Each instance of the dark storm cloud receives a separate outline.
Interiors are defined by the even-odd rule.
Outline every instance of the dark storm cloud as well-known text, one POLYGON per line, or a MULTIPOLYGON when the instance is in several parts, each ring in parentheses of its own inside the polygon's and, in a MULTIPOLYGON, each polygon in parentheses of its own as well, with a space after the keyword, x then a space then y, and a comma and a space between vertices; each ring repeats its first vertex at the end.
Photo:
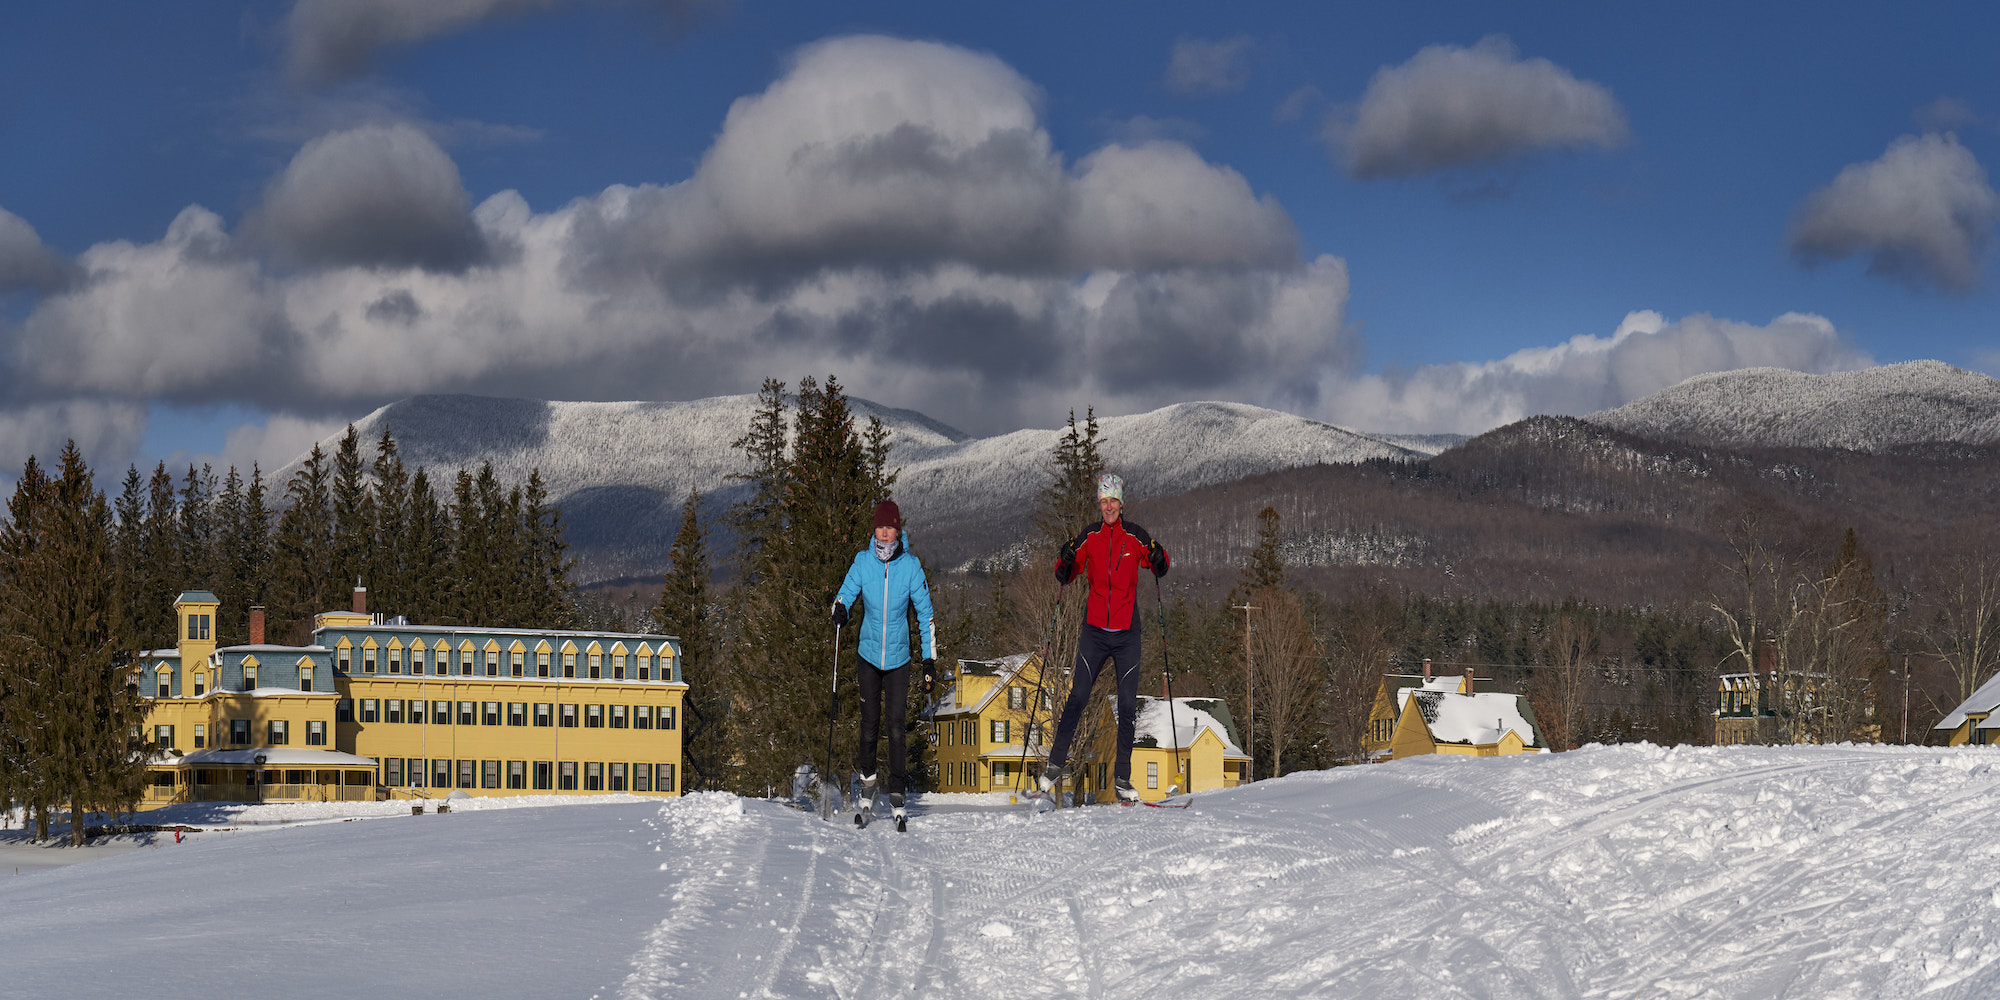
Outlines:
POLYGON ((416 267, 434 271, 457 271, 486 260, 489 249, 470 216, 470 202, 455 164, 426 134, 409 125, 368 126, 325 135, 306 144, 266 193, 263 204, 248 225, 249 232, 299 264, 344 266, 416 267))
MULTIPOLYGON (((377 53, 385 49, 411 45, 465 31, 497 18, 578 5, 581 0, 298 0, 286 18, 287 70, 294 79, 314 83, 356 76, 369 70, 377 53)), ((726 6, 722 0, 594 0, 600 4, 650 8, 670 25, 697 18, 704 12, 726 6)))
POLYGON ((1949 133, 1901 137, 1893 142, 1879 159, 1846 166, 1830 184, 1808 197, 1797 212, 1788 238, 1789 250, 1806 264, 1856 255, 1868 260, 1867 272, 1915 287, 1932 286, 1956 293, 1978 288, 1985 252, 2000 214, 2000 202, 1976 158, 1949 133))
POLYGON ((1608 90, 1542 58, 1523 59, 1505 36, 1489 36, 1470 48, 1442 45, 1426 47, 1404 64, 1377 70, 1356 109, 1331 121, 1327 134, 1335 155, 1358 178, 1411 177, 1462 166, 1489 164, 1541 150, 1619 145, 1629 134, 1624 112, 1608 90))

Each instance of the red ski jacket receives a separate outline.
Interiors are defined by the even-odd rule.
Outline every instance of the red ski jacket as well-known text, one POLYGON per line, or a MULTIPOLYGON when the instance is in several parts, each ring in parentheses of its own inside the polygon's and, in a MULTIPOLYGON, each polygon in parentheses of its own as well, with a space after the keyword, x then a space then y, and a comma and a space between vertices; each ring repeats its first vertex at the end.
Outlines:
POLYGON ((1157 546, 1141 525, 1123 519, 1113 524, 1100 523, 1085 530, 1065 548, 1075 550, 1075 563, 1066 565, 1066 559, 1060 557, 1054 571, 1059 581, 1066 584, 1080 571, 1087 572, 1090 587, 1086 610, 1086 623, 1100 628, 1117 630, 1129 628, 1133 625, 1138 571, 1142 568, 1152 570, 1156 576, 1164 575, 1170 563, 1165 550, 1157 546))

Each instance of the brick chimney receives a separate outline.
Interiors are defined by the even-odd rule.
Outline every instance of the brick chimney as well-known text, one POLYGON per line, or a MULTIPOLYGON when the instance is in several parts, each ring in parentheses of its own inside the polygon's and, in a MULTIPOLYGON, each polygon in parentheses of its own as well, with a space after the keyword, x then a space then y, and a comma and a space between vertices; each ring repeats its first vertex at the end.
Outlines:
POLYGON ((1423 683, 1428 684, 1432 678, 1432 662, 1430 658, 1423 659, 1422 673, 1423 683))
POLYGON ((1758 657, 1757 672, 1768 675, 1775 673, 1777 662, 1777 656, 1778 650, 1776 640, 1767 638, 1758 650, 1758 657))
POLYGON ((249 631, 249 645, 263 645, 266 641, 265 610, 263 606, 253 606, 249 611, 248 627, 249 631))
POLYGON ((367 614, 367 589, 358 582, 353 590, 352 607, 353 613, 363 615, 367 614))
POLYGON ((1464 672, 1462 692, 1469 695, 1475 693, 1474 680, 1475 682, 1474 669, 1468 665, 1464 672))

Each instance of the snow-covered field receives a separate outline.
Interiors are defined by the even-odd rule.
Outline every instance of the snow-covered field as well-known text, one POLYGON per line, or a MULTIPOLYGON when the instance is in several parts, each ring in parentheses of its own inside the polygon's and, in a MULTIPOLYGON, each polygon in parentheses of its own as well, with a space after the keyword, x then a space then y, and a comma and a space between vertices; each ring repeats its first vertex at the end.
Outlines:
POLYGON ((475 997, 1744 997, 1991 997, 2000 989, 2000 845, 1986 824, 2000 786, 2000 750, 1872 747, 1671 749, 1640 745, 1501 759, 1428 758, 1299 775, 1199 797, 1190 810, 1086 808, 1035 816, 994 796, 933 796, 914 807, 910 834, 830 824, 774 803, 709 794, 671 801, 496 809, 475 801, 451 815, 305 816, 209 816, 234 830, 170 838, 80 864, 0 877, 0 991, 14 995, 224 995, 252 991, 327 998, 409 993, 475 997))

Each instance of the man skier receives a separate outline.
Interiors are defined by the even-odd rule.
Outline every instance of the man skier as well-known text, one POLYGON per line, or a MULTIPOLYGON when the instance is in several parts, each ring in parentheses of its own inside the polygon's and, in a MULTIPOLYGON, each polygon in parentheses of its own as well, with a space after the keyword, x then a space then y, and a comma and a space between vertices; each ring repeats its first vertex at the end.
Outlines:
POLYGON ((1108 658, 1115 669, 1117 729, 1114 791, 1121 804, 1132 804, 1139 799, 1130 779, 1142 632, 1136 610, 1137 570, 1148 568, 1157 579, 1169 569, 1168 553, 1139 525, 1122 519, 1122 478, 1103 474, 1097 479, 1101 524, 1090 527, 1062 547, 1054 574, 1065 585, 1081 571, 1088 574, 1089 592, 1070 692, 1061 717, 1049 761, 1037 785, 1046 794, 1068 773, 1065 765, 1072 737, 1086 707, 1099 670, 1108 658))
POLYGON ((905 719, 909 682, 910 641, 907 618, 912 606, 917 612, 922 643, 923 692, 928 698, 935 688, 935 643, 933 609, 923 569, 918 559, 906 549, 899 509, 893 501, 883 500, 874 511, 872 544, 857 554, 831 608, 831 618, 838 627, 849 621, 849 609, 858 598, 859 659, 856 668, 861 707, 860 739, 855 766, 863 784, 856 824, 865 826, 872 809, 877 783, 877 743, 885 703, 888 710, 889 769, 888 792, 898 831, 905 829, 906 730, 905 719))

